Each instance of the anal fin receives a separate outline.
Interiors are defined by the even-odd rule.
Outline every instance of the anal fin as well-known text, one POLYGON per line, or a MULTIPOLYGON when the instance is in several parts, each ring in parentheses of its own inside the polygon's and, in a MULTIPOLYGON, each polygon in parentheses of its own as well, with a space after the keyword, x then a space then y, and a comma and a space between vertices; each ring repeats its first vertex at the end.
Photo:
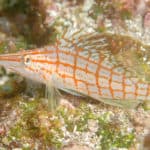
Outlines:
POLYGON ((84 95, 74 90, 65 88, 61 88, 61 90, 72 95, 80 97, 84 97, 84 95))
POLYGON ((100 97, 100 101, 101 101, 107 104, 114 106, 116 106, 127 109, 134 109, 142 102, 139 100, 130 100, 116 99, 101 98, 100 97))

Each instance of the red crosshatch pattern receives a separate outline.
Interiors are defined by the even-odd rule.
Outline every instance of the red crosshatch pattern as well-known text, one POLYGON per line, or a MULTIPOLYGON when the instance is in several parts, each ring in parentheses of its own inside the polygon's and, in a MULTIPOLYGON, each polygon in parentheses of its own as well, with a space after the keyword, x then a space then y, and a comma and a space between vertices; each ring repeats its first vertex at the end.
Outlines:
MULTIPOLYGON (((60 78, 62 78, 64 88, 71 89, 75 90, 81 93, 86 94, 94 98, 98 99, 102 97, 106 98, 119 99, 140 99, 145 98, 145 99, 149 98, 150 92, 150 85, 147 84, 143 84, 142 82, 134 82, 126 77, 124 73, 117 72, 114 68, 109 66, 107 68, 106 63, 103 63, 104 59, 103 57, 99 56, 99 61, 95 61, 92 59, 90 59, 91 56, 89 52, 88 55, 80 55, 82 51, 82 49, 77 49, 76 52, 69 52, 59 49, 56 45, 56 50, 50 50, 52 51, 47 50, 40 52, 41 51, 36 51, 32 52, 33 57, 32 62, 35 63, 41 63, 42 65, 41 70, 46 74, 42 76, 48 81, 48 77, 52 75, 53 73, 57 73, 60 78), (45 60, 37 56, 43 55, 47 56, 45 60), (47 55, 52 55, 57 57, 50 57, 47 55), (90 65, 91 63, 93 68, 89 67, 90 65), (53 66, 55 66, 55 69, 53 69, 53 66), (83 63, 80 65, 81 61, 83 63), (49 65, 44 65, 47 64, 49 65)), ((27 67, 32 71, 34 71, 34 67, 27 67)))
MULTIPOLYGON (((58 84, 57 87, 62 89, 63 88, 71 89, 75 91, 79 92, 92 97, 99 100, 103 98, 128 100, 129 99, 133 100, 135 99, 146 100, 150 100, 150 84, 143 81, 143 82, 131 77, 126 76, 126 70, 121 66, 116 67, 117 61, 109 57, 113 56, 109 50, 110 45, 106 38, 101 34, 94 33, 82 34, 78 31, 71 34, 70 36, 65 32, 61 39, 57 41, 54 45, 50 45, 42 48, 31 50, 22 51, 18 53, 14 54, 8 54, 0 55, 0 60, 5 64, 8 62, 13 64, 21 63, 21 69, 27 69, 29 75, 36 75, 39 82, 41 78, 43 83, 47 83, 52 79, 58 84), (27 55, 30 58, 29 65, 25 64, 25 59, 27 55), (55 76, 55 78, 51 78, 55 76)), ((13 68, 11 64, 9 68, 13 68)), ((23 72, 25 70, 20 70, 23 72)))

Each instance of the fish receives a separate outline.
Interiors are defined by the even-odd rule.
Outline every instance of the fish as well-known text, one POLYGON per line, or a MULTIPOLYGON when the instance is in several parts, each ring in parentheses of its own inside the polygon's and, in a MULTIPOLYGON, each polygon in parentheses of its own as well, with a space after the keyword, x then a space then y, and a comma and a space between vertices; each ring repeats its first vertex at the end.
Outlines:
MULTIPOLYGON (((127 70, 124 66, 119 64, 115 58, 115 54, 110 50, 114 44, 110 43, 118 37, 113 34, 99 33, 95 32, 87 33, 81 30, 71 31, 66 30, 61 37, 57 38, 55 44, 51 44, 43 47, 30 50, 26 50, 20 51, 16 53, 2 54, 0 56, 0 65, 4 66, 5 68, 13 70, 15 72, 20 74, 25 77, 35 81, 40 82, 48 86, 50 90, 51 100, 50 104, 56 103, 52 105, 58 105, 53 98, 59 92, 58 89, 73 94, 80 96, 86 96, 105 103, 116 106, 129 108, 137 106, 141 102, 146 100, 150 101, 150 83, 145 81, 141 81, 138 77, 132 76, 132 72, 128 76, 127 70)), ((119 42, 116 39, 116 44, 119 42)))

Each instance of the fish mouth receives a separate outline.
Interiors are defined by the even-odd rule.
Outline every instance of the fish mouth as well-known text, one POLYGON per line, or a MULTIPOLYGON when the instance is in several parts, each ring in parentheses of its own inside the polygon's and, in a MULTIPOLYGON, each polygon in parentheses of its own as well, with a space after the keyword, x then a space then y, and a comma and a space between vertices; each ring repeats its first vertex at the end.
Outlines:
POLYGON ((38 52, 31 50, 25 50, 21 51, 17 53, 2 54, 0 56, 0 62, 3 61, 16 62, 17 63, 18 62, 22 62, 25 55, 39 54, 38 53, 38 52))
POLYGON ((15 62, 21 62, 23 57, 21 54, 4 54, 0 55, 0 63, 2 61, 15 62))
POLYGON ((19 54, 4 54, 0 55, 0 66, 2 66, 6 68, 7 69, 16 70, 17 68, 21 68, 22 66, 23 55, 19 54))
POLYGON ((22 51, 18 53, 14 53, 4 54, 0 55, 0 66, 3 66, 6 70, 10 70, 11 72, 16 73, 23 76, 42 83, 44 82, 42 77, 38 74, 35 74, 34 71, 29 70, 26 66, 25 61, 25 56, 33 54, 33 52, 31 51, 22 51))

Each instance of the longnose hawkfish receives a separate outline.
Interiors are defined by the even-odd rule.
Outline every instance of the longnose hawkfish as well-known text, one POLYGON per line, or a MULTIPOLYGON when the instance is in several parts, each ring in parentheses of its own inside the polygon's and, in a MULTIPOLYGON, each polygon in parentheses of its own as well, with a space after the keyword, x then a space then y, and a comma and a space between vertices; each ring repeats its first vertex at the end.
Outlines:
POLYGON ((48 45, 42 48, 31 50, 27 50, 21 51, 17 53, 7 54, 0 55, 0 65, 2 65, 6 68, 12 69, 16 72, 26 77, 51 86, 52 88, 59 89, 72 93, 77 93, 80 95, 88 96, 97 100, 108 104, 120 106, 126 105, 127 107, 133 104, 133 105, 145 100, 150 100, 150 84, 145 81, 142 81, 132 75, 128 76, 124 67, 120 65, 116 65, 117 61, 110 50, 111 47, 110 42, 108 39, 113 38, 115 39, 115 35, 110 34, 90 33, 79 33, 83 31, 70 32, 66 31, 60 39, 59 37, 54 45, 48 45))

